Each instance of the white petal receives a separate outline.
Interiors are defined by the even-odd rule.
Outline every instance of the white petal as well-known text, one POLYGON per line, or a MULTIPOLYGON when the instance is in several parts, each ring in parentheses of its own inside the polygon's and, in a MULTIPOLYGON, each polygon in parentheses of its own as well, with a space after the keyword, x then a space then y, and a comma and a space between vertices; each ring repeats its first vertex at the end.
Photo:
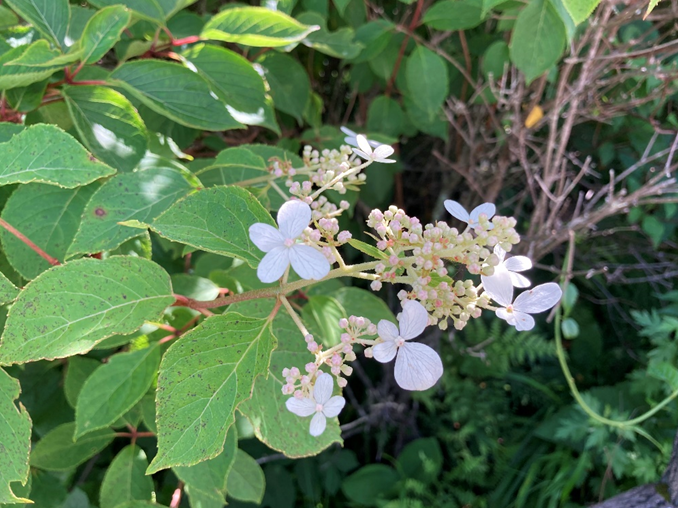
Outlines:
POLYGON ((302 244, 295 244, 289 250, 289 258, 294 270, 301 278, 309 280, 319 280, 324 278, 330 271, 330 264, 323 254, 312 247, 302 244))
POLYGON ((518 331, 527 331, 533 329, 535 325, 535 321, 530 314, 525 313, 514 310, 514 323, 510 323, 515 326, 518 331))
POLYGON ((282 246, 285 239, 277 229, 270 225, 263 223, 255 223, 249 227, 249 235, 251 240, 258 248, 264 252, 268 252, 278 246, 282 246))
POLYGON ((463 206, 457 202, 452 200, 447 200, 443 202, 447 211, 454 217, 464 222, 469 222, 470 218, 469 214, 463 206))
POLYGON ((341 126, 340 129, 342 132, 348 136, 355 138, 357 135, 357 133, 351 130, 344 126, 341 126))
POLYGON ((499 259, 500 263, 503 263, 504 260, 506 255, 506 251, 498 244, 496 244, 494 248, 494 253, 499 259))
POLYGON ((509 258, 505 261, 504 265, 507 269, 511 271, 518 272, 524 271, 532 268, 532 262, 529 257, 523 256, 514 256, 509 258))
POLYGON ((261 282, 266 283, 274 282, 282 277, 290 262, 289 253, 291 250, 283 246, 276 247, 269 251, 260 262, 257 269, 257 275, 261 282))
POLYGON ((295 239, 300 236, 311 221, 312 213, 310 206, 302 201, 295 200, 288 201, 281 206, 278 212, 277 219, 280 231, 285 238, 290 239, 295 239))
POLYGON ((386 341, 376 345, 372 348, 373 358, 381 363, 387 363, 391 361, 395 356, 397 352, 398 348, 395 343, 395 342, 391 340, 386 341))
POLYGON ((481 275, 481 280, 484 289, 492 299, 499 303, 500 305, 507 306, 511 304, 513 300, 513 283, 510 272, 500 265, 495 268, 494 274, 490 276, 481 275))
POLYGON ((396 325, 390 321, 386 320, 380 320, 378 324, 378 334, 383 340, 388 341, 395 341, 398 337, 400 333, 396 325))
POLYGON ((498 308, 495 312, 496 316, 506 321, 510 324, 514 324, 511 322, 514 321, 513 313, 509 313, 506 308, 498 308))
POLYGON ((317 378, 313 390, 313 397, 317 404, 325 404, 332 396, 333 389, 334 385, 333 376, 329 374, 325 373, 321 373, 317 378))
POLYGON ((539 313, 549 309, 556 305, 562 296, 562 291, 559 285, 555 283, 547 283, 536 286, 531 290, 521 293, 516 299, 513 305, 515 311, 533 314, 539 313))
POLYGON ((330 418, 338 416, 341 411, 345 405, 345 399, 340 396, 334 396, 327 401, 323 406, 323 413, 326 417, 330 418))
POLYGON ((382 158, 378 158, 374 160, 377 162, 390 164, 391 163, 396 163, 397 161, 393 159, 382 158))
POLYGON ((399 350, 395 365, 395 380, 401 388, 409 390, 425 390, 433 386, 443 374, 443 367, 442 362, 438 354, 431 347, 418 343, 405 343, 399 350))
POLYGON ((310 426, 310 434, 315 437, 321 435, 324 431, 326 427, 326 416, 321 412, 317 412, 314 416, 311 421, 310 426))
POLYGON ((404 303, 402 312, 399 319, 400 335, 404 340, 409 340, 418 336, 422 333, 428 324, 429 319, 429 315, 424 306, 417 301, 409 300, 404 303))
POLYGON ((483 203, 472 210, 470 214, 471 221, 478 222, 479 218, 481 214, 485 214, 489 220, 491 218, 495 215, 496 209, 495 205, 492 203, 483 203))
POLYGON ((308 417, 316 412, 316 403, 312 399, 306 398, 299 399, 295 397, 287 399, 286 404, 287 409, 291 412, 298 416, 303 417, 308 417))
POLYGON ((371 159, 370 155, 356 148, 354 148, 353 151, 353 153, 366 160, 370 160, 371 159))
POLYGON ((376 159, 385 159, 394 153, 394 149, 390 146, 385 144, 379 146, 374 150, 373 154, 376 159))
POLYGON ((509 272, 511 279, 513 287, 523 288, 527 288, 531 285, 531 281, 525 277, 517 273, 509 272))
POLYGON ((368 155, 367 159, 368 158, 370 158, 370 154, 372 154, 372 149, 367 139, 364 135, 360 134, 359 133, 356 137, 357 144, 361 151, 368 155))

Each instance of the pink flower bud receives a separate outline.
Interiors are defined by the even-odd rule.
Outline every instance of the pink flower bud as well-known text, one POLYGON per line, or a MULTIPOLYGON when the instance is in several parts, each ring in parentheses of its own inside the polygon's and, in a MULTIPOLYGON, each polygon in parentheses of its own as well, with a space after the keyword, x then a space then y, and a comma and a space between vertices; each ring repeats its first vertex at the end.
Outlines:
POLYGON ((340 367, 335 365, 331 367, 331 373, 336 376, 338 376, 340 373, 341 372, 340 367))
MULTIPOLYGON (((339 327, 343 329, 346 329, 348 326, 348 320, 345 318, 341 318, 339 321, 339 327)), ((342 336, 343 338, 343 335, 342 336)))
POLYGON ((344 378, 337 378, 337 385, 342 388, 343 388, 347 386, 347 380, 344 378))
POLYGON ((331 361, 332 365, 337 366, 341 365, 342 361, 340 356, 336 353, 332 355, 331 361))
POLYGON ((381 281, 377 280, 371 282, 370 287, 373 291, 378 291, 382 288, 382 284, 381 281))
POLYGON ((294 378, 298 378, 300 376, 300 372, 298 368, 296 367, 292 367, 294 368, 290 369, 290 376, 294 378))
POLYGON ((310 362, 305 365, 305 369, 307 373, 312 374, 313 374, 317 371, 317 367, 315 363, 310 362))
POLYGON ((298 399, 303 399, 304 397, 304 395, 302 391, 300 390, 296 390, 294 393, 294 397, 298 399))
POLYGON ((317 343, 313 341, 309 343, 308 342, 307 348, 311 353, 315 353, 317 352, 319 347, 317 343))

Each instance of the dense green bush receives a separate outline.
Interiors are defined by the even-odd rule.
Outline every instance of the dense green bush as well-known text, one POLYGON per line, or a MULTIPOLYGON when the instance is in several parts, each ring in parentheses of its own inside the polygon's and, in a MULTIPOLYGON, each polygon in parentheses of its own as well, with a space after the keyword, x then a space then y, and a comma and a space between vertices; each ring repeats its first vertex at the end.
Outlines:
POLYGON ((0 504, 11 506, 31 501, 39 508, 102 508, 259 506, 506 507, 575 507, 598 501, 640 484, 658 481, 668 461, 677 427, 678 298, 674 292, 677 192, 674 178, 678 123, 673 107, 678 69, 672 7, 604 4, 589 0, 387 0, 269 0, 257 6, 213 0, 8 0, 0 6, 0 330, 0 504), (561 283, 563 301, 531 331, 518 331, 489 312, 512 302, 489 297, 490 249, 497 242, 533 259, 535 283, 561 283), (421 391, 404 391, 397 371, 352 353, 358 343, 372 356, 387 335, 349 316, 394 322, 404 300, 420 300, 430 315, 423 341, 433 347, 428 379, 410 379, 421 391), (309 421, 287 411, 293 391, 320 399, 292 372, 313 359, 334 376, 347 403, 338 422, 331 410, 321 436, 309 436, 309 421), (267 229, 305 211, 277 213, 292 196, 315 198, 313 224, 322 240, 305 233, 306 251, 265 273, 261 246, 287 241, 267 229), (439 266, 426 267, 398 243, 403 231, 416 231, 419 218, 455 238, 439 266), (467 218, 466 238, 448 232, 450 198, 471 210, 480 203, 497 203, 498 217, 467 218), (342 124, 369 135, 348 143, 366 162, 349 155, 342 124), (438 308, 431 290, 444 294, 449 287, 457 304, 438 308), (386 210, 395 202, 391 217, 381 220, 370 209, 386 210), (320 252, 338 264, 330 273, 320 252), (486 293, 476 294, 482 271, 486 293), (495 240, 485 240, 493 219, 495 240))

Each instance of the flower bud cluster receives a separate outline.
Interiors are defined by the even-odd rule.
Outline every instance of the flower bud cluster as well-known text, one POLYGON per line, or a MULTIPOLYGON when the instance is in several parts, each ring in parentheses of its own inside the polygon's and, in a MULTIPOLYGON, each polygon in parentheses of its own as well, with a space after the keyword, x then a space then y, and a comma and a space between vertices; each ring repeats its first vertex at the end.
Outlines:
POLYGON ((347 383, 346 377, 351 376, 353 369, 345 363, 355 361, 356 355, 353 349, 354 344, 360 344, 364 346, 373 345, 374 341, 367 338, 377 335, 377 327, 369 319, 358 316, 339 319, 338 325, 343 331, 340 337, 340 344, 323 351, 322 346, 316 343, 312 335, 308 334, 305 338, 308 350, 315 355, 315 361, 305 364, 305 375, 296 367, 282 369, 286 383, 282 389, 283 394, 288 395, 293 394, 298 398, 308 397, 310 393, 316 378, 321 372, 320 367, 325 364, 336 378, 338 386, 344 388, 347 383))
POLYGON ((514 229, 516 222, 514 218, 495 216, 490 220, 484 215, 480 215, 479 224, 461 231, 441 221, 423 226, 416 217, 409 217, 404 211, 392 205, 385 213, 375 209, 370 213, 367 224, 375 230, 378 236, 377 247, 386 254, 385 258, 374 270, 380 278, 372 283, 372 289, 379 290, 382 282, 405 283, 411 286, 411 291, 400 291, 399 298, 403 301, 410 299, 419 300, 431 314, 432 324, 437 324, 442 329, 447 328, 447 319, 451 318, 456 329, 462 329, 471 317, 480 317, 481 309, 489 304, 490 298, 481 294, 472 280, 455 280, 448 276, 448 264, 452 262, 464 265, 470 274, 491 275, 500 261, 491 248, 498 244, 507 251, 521 239, 514 229))
POLYGON ((365 180, 365 175, 354 169, 363 163, 353 155, 352 148, 347 145, 342 145, 339 150, 333 149, 325 149, 319 152, 306 144, 303 152, 304 168, 296 172, 306 175, 308 180, 301 182, 288 179, 286 184, 291 194, 303 199, 308 197, 313 193, 314 187, 331 189, 343 194, 348 190, 356 190, 365 180))

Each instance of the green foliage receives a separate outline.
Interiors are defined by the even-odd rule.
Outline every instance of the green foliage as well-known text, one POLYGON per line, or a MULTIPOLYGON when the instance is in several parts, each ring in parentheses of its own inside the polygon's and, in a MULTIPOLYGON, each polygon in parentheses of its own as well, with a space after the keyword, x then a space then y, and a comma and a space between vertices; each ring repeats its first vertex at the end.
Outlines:
MULTIPOLYGON (((515 149, 509 136, 533 109, 549 116, 561 59, 587 28, 596 0, 484 0, 384 1, 374 8, 356 0, 283 0, 253 5, 212 0, 8 0, 0 5, 0 227, 0 505, 34 503, 37 508, 145 508, 171 505, 178 481, 191 508, 255 505, 282 508, 298 506, 567 507, 583 505, 642 483, 657 481, 669 456, 678 413, 671 403, 636 429, 605 427, 575 405, 557 362, 549 327, 522 334, 498 321, 471 320, 463 332, 433 332, 424 339, 441 352, 446 372, 434 389, 409 395, 394 391, 390 367, 359 358, 345 395, 350 402, 319 438, 309 436, 309 421, 287 411, 283 368, 304 366, 311 357, 299 329, 306 329, 325 350, 342 343, 337 321, 352 316, 395 322, 396 292, 372 293, 366 280, 309 282, 287 296, 300 318, 296 323, 276 299, 279 285, 261 284, 255 270, 264 255, 247 232, 253 223, 276 224, 272 216, 289 197, 292 182, 303 182, 309 156, 299 157, 305 143, 320 151, 339 148, 344 136, 336 126, 350 121, 374 139, 396 145, 397 165, 369 168, 367 181, 354 180, 348 193, 326 192, 330 204, 349 203, 340 225, 354 235, 341 251, 347 264, 390 259, 362 230, 370 208, 387 208, 395 191, 399 205, 441 220, 439 201, 466 193, 456 176, 498 174, 515 149), (454 161, 441 189, 427 160, 432 151, 454 161), (540 104, 507 103, 509 90, 539 88, 540 104), (464 137, 467 130, 498 141, 499 151, 487 154, 464 137), (495 117, 476 120, 474 105, 491 104, 495 117), (407 176, 413 171, 424 179, 414 186, 407 176), (459 133, 455 148, 448 133, 459 133)), ((562 304, 562 330, 573 374, 589 407, 607 418, 622 420, 641 414, 678 390, 678 299, 672 292, 651 303, 648 283, 638 291, 607 288, 609 282, 594 271, 569 283, 562 304), (589 302, 601 298, 636 306, 626 321, 605 316, 589 302)), ((597 161, 582 177, 588 191, 605 187, 608 172, 671 149, 677 121, 653 91, 660 81, 647 72, 649 50, 669 33, 656 23, 622 19, 606 45, 643 43, 640 55, 624 64, 638 75, 605 88, 604 104, 629 101, 639 106, 623 121, 594 112, 572 128, 576 139, 564 148, 572 157, 597 161), (652 126, 632 122, 652 117, 652 126)), ((610 219, 610 231, 630 225, 648 237, 656 251, 675 244, 675 204, 635 202, 624 224, 610 219)), ((514 182, 482 190, 529 210, 535 198, 514 182)), ((628 182, 630 192, 658 174, 643 165, 628 182)), ((540 123, 533 124, 527 148, 535 151, 544 141, 540 123)), ((670 83, 676 62, 665 59, 662 80, 670 83)), ((614 267, 628 255, 607 251, 605 259, 614 267)), ((581 73, 580 61, 567 61, 568 72, 581 73)), ((588 254, 596 248, 577 240, 577 248, 588 254)))

